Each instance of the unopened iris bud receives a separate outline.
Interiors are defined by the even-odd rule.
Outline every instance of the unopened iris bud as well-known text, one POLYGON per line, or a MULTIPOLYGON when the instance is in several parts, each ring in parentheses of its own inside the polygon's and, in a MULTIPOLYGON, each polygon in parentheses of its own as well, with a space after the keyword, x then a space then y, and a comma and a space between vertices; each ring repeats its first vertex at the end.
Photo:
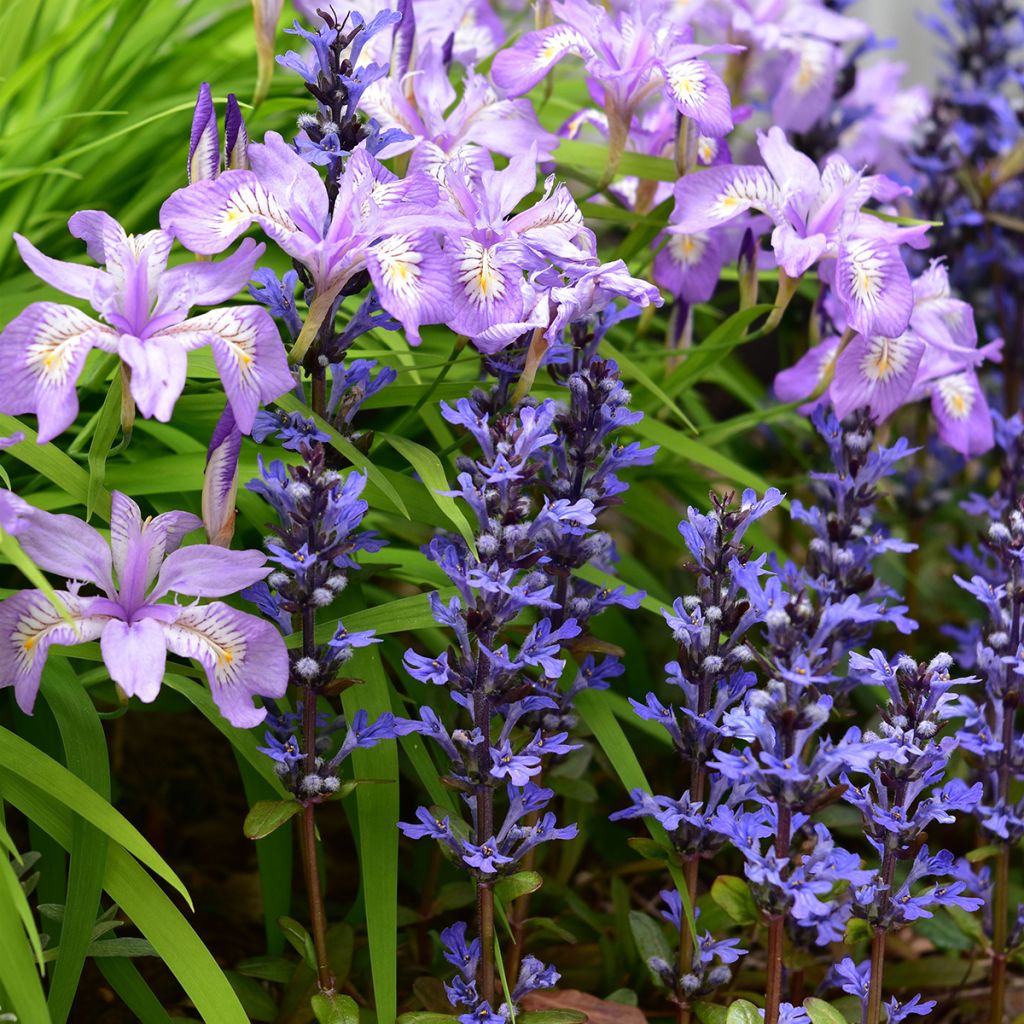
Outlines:
POLYGON ((202 494, 202 519, 209 543, 229 548, 234 532, 236 511, 235 507, 238 479, 238 463, 242 435, 235 422, 231 407, 227 406, 216 426, 208 450, 202 494))
POLYGON ((758 291, 758 247, 757 242, 751 229, 747 228, 744 233, 740 247, 738 259, 738 276, 740 299, 740 310, 746 309, 756 304, 758 291))
POLYGON ((250 165, 247 152, 249 140, 245 123, 234 93, 228 95, 225 119, 225 148, 223 164, 225 170, 249 169, 250 165))
POLYGON ((272 80, 275 62, 275 46, 277 26, 283 6, 283 0, 253 0, 253 11, 258 63, 256 88, 253 99, 253 105, 258 106, 266 96, 272 80))
POLYGON ((204 82, 200 87, 194 113, 191 133, 187 167, 187 177, 190 184, 197 181, 215 179, 219 172, 219 142, 216 117, 209 84, 204 82))

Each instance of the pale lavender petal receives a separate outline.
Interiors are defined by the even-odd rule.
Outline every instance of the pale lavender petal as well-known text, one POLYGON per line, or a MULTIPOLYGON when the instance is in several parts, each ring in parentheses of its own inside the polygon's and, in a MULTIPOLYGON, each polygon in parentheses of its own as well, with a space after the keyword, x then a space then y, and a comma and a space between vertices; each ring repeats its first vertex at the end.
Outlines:
POLYGON ((592 48, 584 36, 575 29, 565 25, 555 25, 540 30, 528 33, 510 47, 499 52, 491 63, 491 78, 509 96, 518 96, 528 91, 545 77, 554 65, 570 53, 583 57, 593 54, 592 48))
POLYGON ((287 247, 299 232, 299 227, 275 196, 269 194, 252 171, 226 171, 213 181, 201 181, 172 193, 160 209, 160 222, 164 230, 171 232, 187 248, 202 255, 213 255, 225 249, 256 221, 277 244, 287 247))
MULTIPOLYGON (((777 399, 782 402, 794 402, 809 398, 824 382, 830 370, 839 342, 839 337, 830 337, 810 349, 791 367, 778 373, 775 378, 773 387, 777 399)), ((800 412, 808 413, 817 405, 828 400, 828 388, 816 400, 801 406, 800 412)))
POLYGON ((119 580, 124 578, 131 548, 140 542, 143 525, 141 511, 137 503, 124 493, 115 490, 112 494, 112 507, 110 523, 110 544, 113 568, 119 580))
POLYGON ((837 417, 841 419, 856 409, 868 406, 873 417, 879 421, 886 419, 905 401, 913 385, 925 347, 923 342, 912 334, 906 334, 896 338, 856 336, 838 357, 831 394, 837 417))
POLYGON ((209 84, 205 82, 200 85, 193 118, 187 165, 187 179, 189 183, 197 181, 214 179, 218 175, 220 158, 217 122, 209 84))
POLYGON ((327 192, 319 172, 302 158, 277 132, 266 132, 263 144, 251 144, 248 148, 248 155, 251 166, 263 188, 285 209, 303 232, 319 238, 327 221, 329 212, 327 192))
POLYGON ((196 659, 205 669, 215 702, 228 721, 239 728, 248 728, 260 724, 267 712, 252 705, 254 695, 278 698, 283 696, 287 688, 289 669, 287 652, 281 635, 271 623, 217 601, 204 606, 192 605, 181 608, 175 621, 163 626, 168 648, 175 654, 196 659))
POLYGON ((233 254, 220 261, 191 261, 166 270, 160 281, 156 314, 172 310, 186 311, 193 306, 216 306, 238 294, 251 278, 257 261, 265 250, 265 245, 245 238, 233 254))
POLYGON ((385 236, 367 253, 367 267, 382 307, 403 324, 409 344, 416 345, 420 342, 419 327, 423 324, 444 322, 451 305, 452 290, 451 267, 432 232, 420 232, 385 236))
POLYGON ((99 312, 103 311, 112 293, 114 284, 110 276, 98 268, 52 259, 38 250, 24 237, 16 233, 13 237, 23 261, 36 276, 65 294, 86 300, 99 312))
POLYGON ((18 535, 22 530, 27 517, 31 512, 33 507, 11 491, 0 489, 0 530, 12 536, 18 535))
POLYGON ((167 650, 163 626, 153 618, 138 618, 130 624, 118 619, 111 619, 103 628, 100 640, 102 656, 111 678, 129 697, 135 696, 145 703, 150 703, 157 697, 164 677, 167 650))
POLYGON ((771 238, 771 244, 778 263, 791 278, 800 277, 805 271, 822 257, 828 246, 828 237, 823 234, 813 234, 808 237, 801 236, 793 226, 785 222, 774 229, 771 238))
POLYGON ((683 233, 694 234, 724 223, 752 208, 758 209, 767 214, 777 223, 782 223, 781 198, 769 172, 764 167, 720 165, 689 174, 679 180, 675 187, 676 207, 670 219, 675 228, 683 233))
POLYGON ((113 595, 111 547, 100 533, 76 516, 50 513, 31 507, 24 517, 19 539, 22 548, 39 568, 68 579, 93 583, 109 595, 113 595))
POLYGON ((28 715, 32 712, 48 650, 53 643, 68 646, 95 640, 110 617, 87 615, 89 600, 59 590, 57 594, 76 626, 71 626, 60 615, 45 594, 37 590, 27 590, 16 593, 0 603, 0 688, 13 686, 18 707, 28 715))
POLYGON ((121 358, 131 369, 131 394, 141 415, 167 423, 171 418, 175 404, 184 389, 187 375, 187 348, 176 339, 167 338, 164 331, 144 341, 130 335, 122 335, 119 340, 118 351, 121 358))
POLYGON ((272 568, 266 564, 266 555, 258 550, 230 550, 217 545, 201 544, 180 548, 169 555, 161 567, 155 588, 149 596, 149 603, 155 602, 170 592, 194 597, 223 597, 234 594, 266 577, 272 568))
POLYGON ((950 376, 934 382, 931 386, 932 398, 932 409, 938 423, 940 437, 947 444, 966 457, 980 455, 993 446, 993 432, 991 415, 976 376, 972 370, 950 376))
POLYGON ((758 132, 758 147, 765 164, 777 185, 785 201, 795 201, 801 204, 808 203, 817 198, 822 188, 822 178, 813 160, 789 144, 784 131, 776 126, 765 132, 758 132))
POLYGON ((846 310, 850 326, 865 335, 900 336, 908 326, 913 305, 913 292, 909 275, 897 248, 878 238, 855 238, 841 247, 836 267, 835 278, 836 293, 846 310))
POLYGON ((0 450, 4 450, 20 443, 24 441, 26 436, 23 431, 17 431, 10 435, 0 438, 0 450))
POLYGON ((710 64, 703 60, 689 59, 661 66, 665 81, 665 94, 675 105, 677 110, 696 124, 701 133, 718 138, 726 136, 733 128, 732 106, 729 91, 710 64))
POLYGON ((839 56, 835 46, 817 39, 803 38, 799 43, 799 49, 792 56, 782 87, 776 91, 772 105, 772 118, 775 123, 793 132, 804 132, 811 128, 828 109, 832 101, 839 56))
POLYGON ((72 215, 68 222, 69 231, 74 236, 86 242, 88 255, 98 264, 106 265, 108 251, 125 244, 127 236, 120 224, 104 211, 92 210, 82 210, 72 215))
POLYGON ((105 317, 124 333, 145 334, 152 309, 157 300, 159 287, 173 243, 173 236, 162 230, 155 230, 139 235, 133 235, 122 244, 114 243, 106 246, 106 266, 115 284, 113 309, 104 310, 105 317))
POLYGON ((654 280, 661 288, 691 304, 705 302, 711 297, 718 282, 724 260, 721 241, 715 231, 686 234, 669 229, 665 243, 656 257, 654 264, 654 280))
POLYGON ((216 426, 208 448, 202 495, 202 520, 208 541, 221 547, 229 547, 233 536, 236 516, 235 504, 238 484, 238 464, 243 434, 237 427, 230 405, 227 405, 216 426))
POLYGON ((288 368, 287 357, 276 323, 262 307, 242 306, 214 310, 190 319, 155 336, 186 340, 189 348, 209 344, 239 429, 244 433, 250 432, 260 402, 269 402, 294 387, 294 381, 288 368))
POLYGON ((224 170, 242 170, 249 169, 250 165, 247 151, 249 142, 246 125, 234 93, 229 93, 227 99, 227 104, 225 118, 225 141, 224 164, 224 170))
POLYGON ((500 323, 520 320, 524 312, 521 271, 517 266, 503 262, 495 246, 487 246, 471 238, 463 238, 453 241, 453 261, 454 295, 453 314, 448 323, 452 330, 472 338, 485 329, 500 323))
POLYGON ((116 338, 114 332, 72 307, 46 302, 32 304, 10 322, 0 334, 0 412, 13 415, 31 412, 38 416, 38 443, 44 443, 58 435, 75 420, 79 408, 76 384, 90 349, 96 344, 107 349, 116 338))

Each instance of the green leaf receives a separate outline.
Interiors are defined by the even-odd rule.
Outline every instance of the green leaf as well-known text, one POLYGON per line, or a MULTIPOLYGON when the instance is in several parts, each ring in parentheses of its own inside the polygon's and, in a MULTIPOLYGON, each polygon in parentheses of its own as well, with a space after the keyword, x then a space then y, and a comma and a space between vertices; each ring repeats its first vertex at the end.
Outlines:
POLYGON ((645 371, 630 358, 604 340, 602 344, 607 354, 617 361, 621 367, 637 380, 661 402, 674 413, 679 420, 692 432, 697 433, 697 428, 692 421, 667 393, 647 375, 645 371))
POLYGON ((302 805, 296 800, 260 800, 249 810, 243 825, 243 832, 247 838, 254 840, 264 838, 274 832, 302 810, 302 805))
POLYGON ((321 1024, 359 1024, 359 1012, 357 1004, 350 997, 342 995, 331 995, 317 994, 311 1001, 312 1008, 317 1021, 321 1024))
POLYGON ((376 437, 384 440, 396 450, 416 471, 435 504, 465 540, 471 551, 476 554, 474 531, 460 507, 452 497, 443 493, 450 489, 443 465, 437 455, 428 448, 402 437, 377 431, 376 437))
POLYGON ((977 914, 972 913, 961 907, 951 905, 944 908, 946 913, 953 921, 961 932, 972 940, 974 944, 980 947, 984 947, 988 941, 984 931, 983 926, 977 914))
POLYGON ((49 1024, 50 1020, 44 996, 39 972, 34 961, 32 947, 26 935, 18 908, 7 885, 0 885, 0 961, 3 965, 3 985, 12 1008, 21 1024, 49 1024))
POLYGON ((804 1000, 803 1006, 811 1020, 813 1024, 847 1024, 845 1017, 834 1007, 827 1002, 815 997, 810 997, 804 1000))
POLYGON ((398 1024, 458 1024, 457 1017, 453 1015, 426 1011, 413 1011, 405 1013, 398 1017, 398 1024))
POLYGON ((60 794, 61 803, 102 831, 176 889, 192 908, 191 899, 184 885, 166 862, 127 820, 91 788, 57 762, 9 730, 0 726, 0 767, 52 794, 60 794))
POLYGON ((752 1003, 743 999, 732 1002, 728 1008, 726 1018, 726 1024, 763 1024, 763 1018, 757 1007, 752 1003))
POLYGON ((523 895, 533 893, 542 887, 543 880, 540 874, 534 871, 522 871, 502 879, 494 887, 495 896, 506 906, 523 895))
POLYGON ((284 916, 279 919, 279 925, 287 940, 303 959, 304 963, 312 970, 316 970, 317 958, 314 943, 307 929, 300 922, 290 917, 284 916))
MULTIPOLYGON (((603 173, 608 161, 608 147, 604 145, 575 140, 562 139, 554 155, 557 165, 564 168, 569 172, 580 169, 603 173)), ((630 152, 624 152, 617 168, 617 176, 633 176, 652 181, 675 182, 679 177, 673 160, 630 152)))
MULTIPOLYGON (((357 749, 352 756, 353 771, 359 777, 391 781, 393 785, 359 786, 355 793, 363 897, 366 909, 366 925, 376 1011, 380 1021, 395 1019, 397 1011, 397 936, 399 777, 398 756, 395 744, 382 744, 370 749, 357 749)), ((342 693, 342 704, 349 721, 358 709, 366 710, 371 721, 391 709, 389 686, 378 648, 374 645, 359 650, 345 668, 349 675, 363 680, 363 685, 352 687, 342 693)), ((345 593, 351 603, 362 604, 361 587, 352 584, 345 593)), ((354 616, 345 616, 346 626, 351 629, 354 616)))
POLYGON ((278 1008, 276 1002, 269 992, 257 981, 253 979, 235 971, 227 971, 227 977, 244 1009, 252 1021, 273 1023, 278 1017, 278 1008))
POLYGON ((94 509, 104 494, 105 472, 106 462, 119 428, 121 419, 122 375, 118 369, 114 374, 111 384, 99 413, 88 454, 89 482, 86 503, 86 521, 91 519, 94 509))
MULTIPOLYGON (((630 927, 638 953, 646 965, 651 958, 658 958, 667 962, 671 961, 672 953, 660 924, 648 915, 638 911, 630 911, 628 916, 630 927)), ((652 977, 660 987, 664 987, 664 983, 656 972, 651 970, 652 977)))
MULTIPOLYGON (((110 844, 104 876, 104 889, 152 945, 179 982, 202 1017, 218 1024, 250 1024, 223 972, 203 943, 168 896, 125 849, 118 845, 110 844)), ((67 849, 71 848, 75 813, 50 789, 35 785, 5 765, 0 770, 0 788, 5 798, 67 849)), ((80 812, 85 801, 75 798, 75 811, 80 812)), ((99 800, 90 788, 78 783, 92 798, 99 800)), ((10 743, 5 736, 0 751, 6 751, 10 743)))
POLYGON ((330 444, 348 459, 354 467, 367 473, 369 482, 382 495, 386 498, 391 507, 406 519, 410 518, 408 509, 394 487, 377 466, 326 421, 313 413, 311 409, 293 394, 288 393, 275 400, 275 404, 286 411, 299 413, 314 420, 319 428, 330 436, 330 444))
POLYGON ((701 1001, 694 1004, 693 1009, 698 1020, 703 1024, 726 1024, 728 1011, 725 1007, 701 1001))
MULTIPOLYGON (((71 1010, 86 957, 95 956, 94 927, 100 904, 108 844, 107 836, 78 816, 74 819, 69 864, 66 907, 61 928, 59 952, 48 994, 48 1008, 54 1024, 64 1024, 71 1010)), ((41 692, 54 715, 62 740, 68 769, 106 800, 110 799, 110 774, 105 735, 102 724, 89 696, 79 683, 65 658, 52 657, 44 669, 41 692)))
POLYGON ((100 972, 132 1013, 143 1024, 173 1024, 172 1019, 137 969, 128 959, 106 958, 96 962, 100 972))
POLYGON ((289 981, 294 971, 294 962, 282 956, 270 955, 248 958, 238 963, 235 968, 241 974, 262 980, 283 984, 289 981))
POLYGON ((711 897, 729 916, 737 924, 746 925, 756 923, 761 917, 746 880, 735 876, 719 876, 713 883, 711 889, 711 897))
POLYGON ((517 1021, 521 1024, 584 1024, 589 1019, 587 1014, 580 1011, 559 1009, 529 1012, 517 1015, 517 1021))
POLYGON ((991 858, 1000 854, 1003 848, 1001 845, 991 844, 974 849, 965 856, 970 863, 978 863, 991 858))
POLYGON ((147 940, 134 937, 115 937, 91 942, 87 948, 88 956, 94 958, 113 957, 132 958, 157 956, 156 950, 147 940))
POLYGON ((19 569, 26 578, 38 589, 42 590, 54 608, 68 624, 74 626, 75 624, 65 606, 54 590, 49 581, 24 552, 20 545, 14 537, 0 529, 0 551, 12 565, 19 569))

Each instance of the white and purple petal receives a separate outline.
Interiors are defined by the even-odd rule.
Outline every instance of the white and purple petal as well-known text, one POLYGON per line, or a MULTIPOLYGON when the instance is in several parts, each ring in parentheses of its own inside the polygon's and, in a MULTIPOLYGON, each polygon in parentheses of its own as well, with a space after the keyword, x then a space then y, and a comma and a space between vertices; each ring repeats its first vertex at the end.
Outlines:
POLYGON ((216 426, 208 448, 202 495, 202 521, 209 543, 228 548, 233 537, 236 513, 235 505, 238 482, 238 463, 243 434, 238 428, 229 403, 216 426))
POLYGON ((728 89, 713 68, 705 61, 697 59, 686 59, 660 66, 665 82, 665 95, 672 101, 679 112, 693 121, 702 134, 718 138, 726 136, 734 127, 730 95, 728 89))
POLYGON ((966 371, 934 381, 931 385, 931 399, 932 409, 938 423, 939 434, 944 442, 968 458, 981 454, 990 449, 994 441, 991 414, 974 371, 966 371))
POLYGON ((44 443, 58 435, 75 420, 79 408, 76 384, 89 350, 95 346, 110 350, 116 341, 116 334, 109 328, 93 320, 73 307, 48 302, 32 303, 8 324, 0 334, 0 412, 13 415, 31 412, 38 416, 38 443, 44 443))
POLYGON ((491 68, 491 79, 508 95, 514 97, 526 93, 545 77, 554 65, 570 53, 586 58, 594 52, 591 45, 579 31, 567 25, 561 24, 528 33, 510 47, 499 52, 494 58, 491 68))
POLYGON ((287 358, 277 326, 265 309, 254 306, 240 306, 213 310, 183 322, 155 335, 152 340, 164 340, 173 345, 183 344, 190 349, 209 343, 213 350, 214 359, 239 429, 244 433, 250 433, 259 403, 271 401, 292 388, 294 381, 288 368, 287 358))
POLYGON ((119 619, 112 619, 104 626, 100 637, 101 653, 111 678, 128 697, 135 696, 145 703, 150 703, 157 697, 164 677, 167 647, 162 625, 153 618, 142 617, 128 623, 119 619))
POLYGON ((498 246, 490 246, 471 238, 464 237, 453 241, 448 249, 453 263, 454 293, 453 313, 448 323, 452 330, 472 338, 484 330, 501 323, 521 321, 524 313, 523 283, 522 272, 515 264, 503 259, 498 246))
POLYGON ((913 387, 919 365, 925 349, 924 343, 911 332, 894 338, 857 335, 837 358, 835 377, 831 387, 831 395, 837 416, 840 420, 856 409, 868 407, 875 421, 883 421, 905 402, 913 387))
POLYGON ((32 713, 49 647, 54 643, 67 646, 94 640, 100 635, 110 616, 88 614, 89 599, 83 599, 71 593, 58 591, 57 595, 74 622, 72 627, 55 608, 47 596, 38 590, 25 590, 14 594, 0 603, 0 688, 13 686, 18 707, 26 714, 32 713))
POLYGON ((864 335, 879 335, 896 338, 907 329, 913 306, 913 292, 909 274, 896 246, 880 238, 858 237, 847 241, 841 246, 835 270, 835 287, 837 296, 846 310, 849 325, 864 335))
POLYGON ((675 228, 682 233, 693 234, 727 222, 752 208, 768 214, 776 224, 784 222, 778 190, 767 168, 754 166, 718 165, 686 175, 678 181, 675 187, 676 206, 670 219, 675 228))
MULTIPOLYGON (((705 231, 689 234, 669 228, 664 237, 665 243, 654 260, 654 280, 661 288, 691 304, 705 302, 711 297, 718 282, 724 260, 724 255, 719 234, 714 231, 705 231)), ((656 246, 662 236, 655 240, 656 246)))
POLYGON ((184 389, 187 375, 187 339, 170 338, 163 332, 144 340, 129 334, 121 335, 117 346, 121 360, 131 368, 130 391, 142 416, 168 422, 171 418, 175 404, 184 389))
POLYGON ((228 721, 239 728, 250 728, 265 719, 266 711, 253 705, 253 696, 280 697, 286 692, 289 672, 288 656, 283 639, 275 626, 253 615, 239 611, 221 602, 214 602, 207 605, 192 605, 180 608, 174 621, 163 626, 168 649, 180 656, 194 658, 205 669, 214 700, 228 721))

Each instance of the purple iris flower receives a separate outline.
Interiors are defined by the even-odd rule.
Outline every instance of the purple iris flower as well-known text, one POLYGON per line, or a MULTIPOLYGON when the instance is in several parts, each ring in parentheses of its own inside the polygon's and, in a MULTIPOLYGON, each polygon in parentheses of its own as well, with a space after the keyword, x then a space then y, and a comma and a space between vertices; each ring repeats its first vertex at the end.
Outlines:
POLYGON ((48 258, 20 235, 14 236, 23 260, 39 278, 69 295, 88 301, 103 323, 70 306, 51 302, 33 302, 0 332, 0 411, 13 415, 31 412, 38 416, 40 444, 58 435, 73 422, 78 412, 76 383, 92 348, 118 354, 131 371, 131 394, 143 416, 167 422, 186 382, 187 352, 209 345, 240 429, 248 433, 260 402, 269 402, 293 386, 277 328, 265 310, 254 306, 220 308, 189 318, 191 306, 214 306, 238 294, 249 278, 264 247, 247 240, 233 255, 220 262, 189 263, 167 269, 173 236, 161 230, 129 236, 113 218, 100 211, 79 211, 67 222, 72 235, 85 240, 89 254, 103 269, 48 258))
POLYGON ((535 144, 539 158, 548 160, 557 144, 556 138, 541 127, 532 105, 527 99, 504 99, 482 75, 471 71, 465 77, 458 102, 442 52, 431 43, 419 54, 414 72, 407 77, 389 77, 380 79, 363 94, 359 105, 384 128, 401 130, 402 138, 381 152, 385 158, 411 151, 409 169, 440 177, 447 163, 458 160, 476 174, 493 167, 489 153, 494 152, 510 158, 525 153, 535 144))
POLYGON ((636 0, 614 14, 587 0, 557 0, 551 5, 557 23, 529 33, 497 55, 492 64, 492 79, 510 95, 517 96, 530 90, 570 53, 581 57, 598 93, 603 93, 603 106, 608 118, 610 160, 613 166, 624 150, 633 119, 646 99, 660 92, 705 135, 721 138, 733 128, 732 109, 728 90, 710 64, 700 58, 710 53, 735 53, 743 48, 727 44, 704 46, 694 44, 691 27, 666 18, 662 5, 651 5, 648 11, 636 0))
POLYGON ((768 216, 775 226, 771 240, 779 266, 795 279, 817 262, 824 279, 832 285, 850 327, 867 335, 899 336, 907 328, 914 300, 910 277, 899 252, 899 243, 919 240, 926 227, 901 228, 862 213, 861 207, 871 198, 889 201, 901 193, 901 189, 885 176, 862 176, 840 156, 829 157, 820 170, 807 156, 790 145, 781 129, 775 127, 757 137, 764 166, 719 165, 681 178, 675 189, 677 214, 673 216, 674 230, 684 235, 705 232, 754 208, 768 216))
POLYGON ((196 659, 204 668, 216 703, 231 724, 245 729, 263 721, 266 711, 253 705, 253 696, 282 697, 288 682, 288 659, 283 640, 273 625, 219 601, 178 605, 162 601, 171 593, 194 597, 224 597, 261 580, 270 571, 259 551, 232 551, 210 545, 179 546, 186 535, 201 526, 199 518, 187 512, 169 512, 144 521, 139 508, 129 497, 114 491, 110 541, 76 517, 31 510, 25 514, 18 540, 39 568, 71 580, 67 590, 57 592, 74 624, 68 624, 41 590, 20 590, 0 604, 0 687, 13 686, 19 707, 31 714, 49 647, 53 644, 72 645, 99 639, 103 658, 112 678, 125 693, 148 703, 156 698, 163 679, 167 652, 196 659), (82 584, 92 584, 102 592, 96 597, 81 594, 82 584))
POLYGON ((327 188, 320 174, 274 132, 268 132, 263 143, 247 147, 252 170, 227 171, 214 180, 199 181, 172 194, 161 208, 161 224, 194 252, 209 255, 220 252, 256 222, 277 245, 306 268, 312 280, 316 296, 299 342, 311 330, 314 335, 346 284, 360 271, 368 271, 383 307, 403 323, 412 344, 419 343, 419 325, 444 321, 451 302, 451 273, 448 260, 442 253, 433 229, 444 226, 445 213, 438 209, 438 185, 433 179, 418 173, 400 180, 363 149, 350 155, 338 183, 339 194, 331 216, 327 188))

